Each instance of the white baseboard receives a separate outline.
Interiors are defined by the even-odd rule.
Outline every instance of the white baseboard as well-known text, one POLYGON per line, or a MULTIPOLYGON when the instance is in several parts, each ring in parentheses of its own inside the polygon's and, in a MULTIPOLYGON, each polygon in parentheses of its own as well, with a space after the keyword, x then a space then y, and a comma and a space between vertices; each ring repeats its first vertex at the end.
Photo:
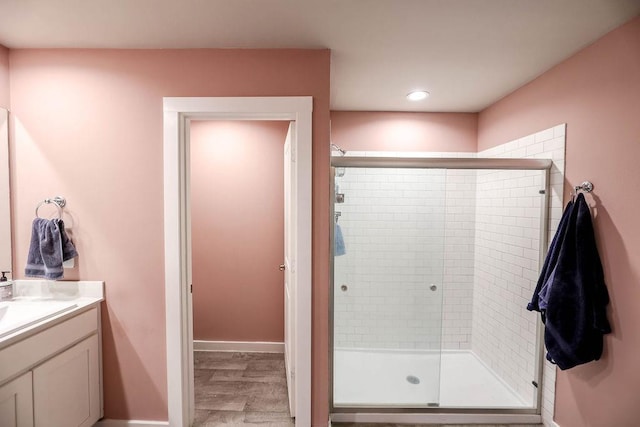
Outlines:
POLYGON ((194 351, 218 351, 241 352, 256 352, 279 353, 284 353, 284 343, 280 342, 255 342, 233 341, 214 341, 194 340, 193 345, 194 351))
POLYGON ((165 427, 169 426, 168 421, 155 421, 133 420, 120 420, 104 419, 97 422, 93 427, 165 427))

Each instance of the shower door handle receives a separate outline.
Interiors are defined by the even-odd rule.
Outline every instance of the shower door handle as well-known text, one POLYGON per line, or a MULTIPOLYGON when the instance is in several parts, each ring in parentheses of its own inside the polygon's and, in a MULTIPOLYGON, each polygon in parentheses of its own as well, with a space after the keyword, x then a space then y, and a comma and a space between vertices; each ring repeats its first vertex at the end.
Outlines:
POLYGON ((285 264, 281 264, 280 266, 279 264, 279 269, 280 271, 284 271, 285 269, 285 264))

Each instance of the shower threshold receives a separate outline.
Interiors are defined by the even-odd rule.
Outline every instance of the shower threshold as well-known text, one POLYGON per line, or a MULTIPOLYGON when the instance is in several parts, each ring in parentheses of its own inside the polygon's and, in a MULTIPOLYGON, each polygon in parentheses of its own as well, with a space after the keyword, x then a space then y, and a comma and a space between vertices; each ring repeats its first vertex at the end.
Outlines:
POLYGON ((465 413, 397 413, 375 412, 364 412, 332 413, 330 416, 331 422, 358 423, 391 423, 414 424, 483 424, 493 424, 497 425, 508 424, 532 424, 537 425, 542 423, 542 417, 538 414, 482 414, 471 412, 465 413))

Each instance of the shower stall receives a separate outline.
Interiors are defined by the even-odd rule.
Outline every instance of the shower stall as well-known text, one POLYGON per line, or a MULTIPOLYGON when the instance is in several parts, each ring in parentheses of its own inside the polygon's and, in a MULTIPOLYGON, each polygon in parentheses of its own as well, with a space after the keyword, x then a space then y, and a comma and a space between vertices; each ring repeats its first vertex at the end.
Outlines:
POLYGON ((331 371, 331 411, 338 421, 352 421, 354 414, 378 413, 459 415, 500 414, 531 416, 540 415, 542 371, 541 327, 537 315, 525 309, 535 287, 540 263, 546 253, 550 159, 332 157, 333 208, 330 365, 331 371))

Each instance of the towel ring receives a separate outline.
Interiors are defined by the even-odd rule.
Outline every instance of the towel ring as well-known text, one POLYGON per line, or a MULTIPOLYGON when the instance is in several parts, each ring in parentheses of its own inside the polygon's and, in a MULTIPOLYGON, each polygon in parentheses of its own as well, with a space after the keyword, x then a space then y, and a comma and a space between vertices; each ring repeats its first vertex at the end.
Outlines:
POLYGON ((62 219, 62 213, 63 213, 62 209, 66 204, 66 199, 63 197, 57 196, 52 199, 46 199, 39 203, 36 208, 35 210, 35 214, 36 218, 40 218, 38 214, 38 211, 41 206, 45 204, 53 204, 56 206, 58 213, 58 219, 62 219))

